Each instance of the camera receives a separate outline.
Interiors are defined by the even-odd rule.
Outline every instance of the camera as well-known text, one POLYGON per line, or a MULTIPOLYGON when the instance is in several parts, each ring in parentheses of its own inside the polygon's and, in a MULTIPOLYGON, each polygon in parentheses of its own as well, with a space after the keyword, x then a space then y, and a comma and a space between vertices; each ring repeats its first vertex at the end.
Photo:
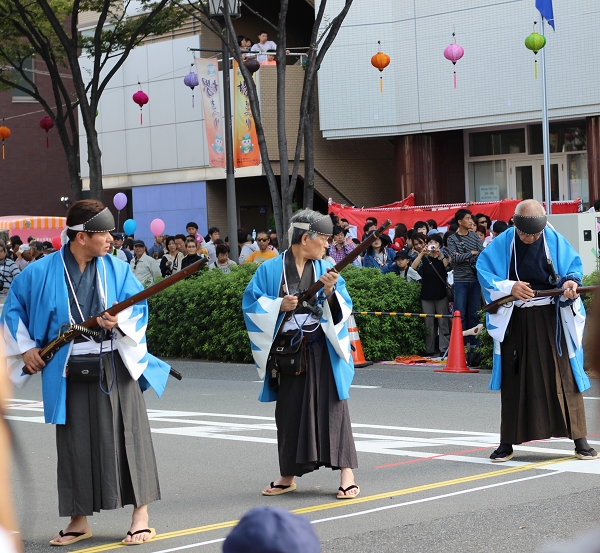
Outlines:
POLYGON ((435 244, 429 244, 427 247, 428 250, 431 251, 435 251, 437 248, 435 244))

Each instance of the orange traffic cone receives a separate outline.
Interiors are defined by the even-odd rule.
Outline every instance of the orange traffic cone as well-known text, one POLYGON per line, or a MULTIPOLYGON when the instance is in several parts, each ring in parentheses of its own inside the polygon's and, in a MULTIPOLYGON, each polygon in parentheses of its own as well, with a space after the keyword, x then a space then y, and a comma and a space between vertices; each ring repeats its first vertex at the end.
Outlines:
POLYGON ((365 367, 373 364, 373 363, 365 359, 357 327, 354 316, 350 315, 348 322, 348 329, 351 345, 351 354, 354 361, 354 367, 359 368, 365 367))
POLYGON ((478 373, 479 369, 469 369, 467 366, 462 330, 462 321, 459 311, 454 311, 454 317, 452 327, 448 357, 446 367, 443 369, 434 370, 434 372, 459 373, 478 373))

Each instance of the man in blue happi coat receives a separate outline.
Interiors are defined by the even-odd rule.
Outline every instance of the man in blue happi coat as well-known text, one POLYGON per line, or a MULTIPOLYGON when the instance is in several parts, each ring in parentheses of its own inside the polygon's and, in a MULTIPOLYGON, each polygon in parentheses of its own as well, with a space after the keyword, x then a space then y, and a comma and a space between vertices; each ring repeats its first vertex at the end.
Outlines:
POLYGON ((581 259, 567 240, 549 225, 543 206, 535 200, 526 200, 518 204, 514 217, 515 225, 496 237, 480 254, 477 264, 478 277, 487 303, 509 295, 517 300, 500 308, 496 314, 487 314, 487 329, 494 341, 493 366, 490 389, 501 389, 501 416, 500 445, 491 455, 492 462, 503 462, 513 458, 513 445, 553 437, 567 437, 574 440, 576 457, 583 460, 597 459, 597 452, 588 444, 584 404, 582 392, 591 387, 583 367, 582 339, 586 313, 576 290, 583 276, 581 259), (534 290, 547 290, 556 288, 564 290, 562 296, 535 298, 534 290))
POLYGON ((8 366, 14 382, 19 386, 36 373, 41 373, 45 421, 56 426, 59 515, 71 517, 70 524, 49 542, 53 545, 67 545, 92 536, 87 518, 95 512, 134 505, 132 521, 123 543, 141 543, 152 539, 156 532, 148 526, 148 503, 160 499, 156 462, 142 390, 152 387, 159 396, 163 393, 170 367, 147 352, 145 334, 148 318, 147 302, 134 305, 115 316, 107 314, 97 318, 96 336, 83 334, 57 351, 51 359, 44 361, 40 355, 40 349, 58 336, 64 325, 79 324, 101 313, 115 303, 124 301, 143 289, 127 265, 108 253, 112 240, 110 233, 115 227, 113 215, 99 201, 85 200, 74 203, 67 214, 67 228, 64 232, 65 245, 58 251, 29 266, 15 280, 5 303, 1 318, 8 366))

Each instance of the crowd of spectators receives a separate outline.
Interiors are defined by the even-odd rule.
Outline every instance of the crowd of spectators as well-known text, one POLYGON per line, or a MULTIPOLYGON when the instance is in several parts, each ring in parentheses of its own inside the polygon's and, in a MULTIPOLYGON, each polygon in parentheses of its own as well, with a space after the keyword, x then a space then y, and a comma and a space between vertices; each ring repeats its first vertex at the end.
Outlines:
MULTIPOLYGON (((477 326, 482 294, 474 271, 478 255, 496 236, 506 230, 512 222, 493 221, 485 214, 473 214, 468 210, 460 208, 452 220, 439 226, 435 220, 417 221, 410 230, 404 223, 395 224, 394 229, 377 238, 365 252, 353 261, 354 266, 394 274, 410 282, 421 283, 420 296, 423 314, 448 314, 455 310, 461 311, 464 329, 477 326), (453 289, 453 302, 449 301, 448 288, 453 289)), ((161 278, 168 278, 206 255, 208 269, 229 273, 237 263, 229 258, 228 236, 223 240, 217 227, 210 227, 205 236, 201 235, 197 223, 191 222, 186 225, 186 233, 156 236, 149 247, 141 240, 135 240, 118 232, 111 233, 113 241, 109 254, 129 264, 134 274, 145 287, 151 285, 161 278)), ((51 242, 41 242, 30 236, 25 245, 19 236, 12 236, 7 243, 0 240, 0 298, 7 295, 13 280, 29 263, 33 263, 54 251, 51 242)), ((324 258, 334 266, 353 251, 360 242, 370 236, 379 227, 376 218, 367 218, 362 228, 352 227, 347 220, 331 215, 334 225, 332 238, 324 258)), ((238 258, 240 264, 250 263, 260 264, 279 255, 277 233, 273 230, 255 232, 247 228, 239 228, 238 232, 238 258)), ((426 340, 426 355, 438 355, 448 348, 449 330, 448 319, 425 318, 429 333, 426 340)), ((474 344, 477 337, 465 338, 474 344)))
MULTIPOLYGON (((492 224, 490 217, 480 213, 473 215, 469 210, 460 209, 453 219, 438 227, 438 222, 433 219, 417 221, 410 230, 404 223, 397 223, 393 230, 376 239, 362 256, 353 261, 354 266, 380 270, 383 274, 392 273, 410 282, 419 282, 422 313, 431 314, 451 314, 455 309, 461 312, 464 330, 478 325, 478 312, 481 306, 481 290, 478 283, 475 268, 477 257, 493 238, 508 228, 512 222, 496 221, 492 224)), ((378 220, 367 217, 363 226, 351 228, 348 221, 331 215, 334 225, 333 236, 326 257, 333 264, 338 263, 353 251, 358 244, 372 234, 378 227, 378 220), (351 236, 358 236, 362 229, 361 241, 351 236)), ((428 330, 424 355, 436 356, 444 353, 448 349, 450 332, 449 319, 428 317, 424 320, 428 330)), ((466 337, 467 345, 476 345, 477 336, 466 337)))

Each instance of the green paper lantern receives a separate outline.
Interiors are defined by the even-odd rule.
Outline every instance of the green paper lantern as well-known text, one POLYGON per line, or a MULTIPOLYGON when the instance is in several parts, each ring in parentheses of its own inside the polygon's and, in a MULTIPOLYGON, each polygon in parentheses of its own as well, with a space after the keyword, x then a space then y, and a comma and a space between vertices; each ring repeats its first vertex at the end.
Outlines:
MULTIPOLYGON (((537 56, 537 54, 546 44, 546 38, 540 34, 535 31, 535 26, 538 22, 534 22, 534 32, 528 36, 525 40, 525 44, 526 48, 532 51, 537 56)), ((535 74, 535 78, 538 79, 538 72, 537 57, 536 57, 534 61, 535 74)))
POLYGON ((546 42, 546 38, 542 35, 536 32, 531 33, 525 40, 525 46, 536 54, 545 46, 546 42))

